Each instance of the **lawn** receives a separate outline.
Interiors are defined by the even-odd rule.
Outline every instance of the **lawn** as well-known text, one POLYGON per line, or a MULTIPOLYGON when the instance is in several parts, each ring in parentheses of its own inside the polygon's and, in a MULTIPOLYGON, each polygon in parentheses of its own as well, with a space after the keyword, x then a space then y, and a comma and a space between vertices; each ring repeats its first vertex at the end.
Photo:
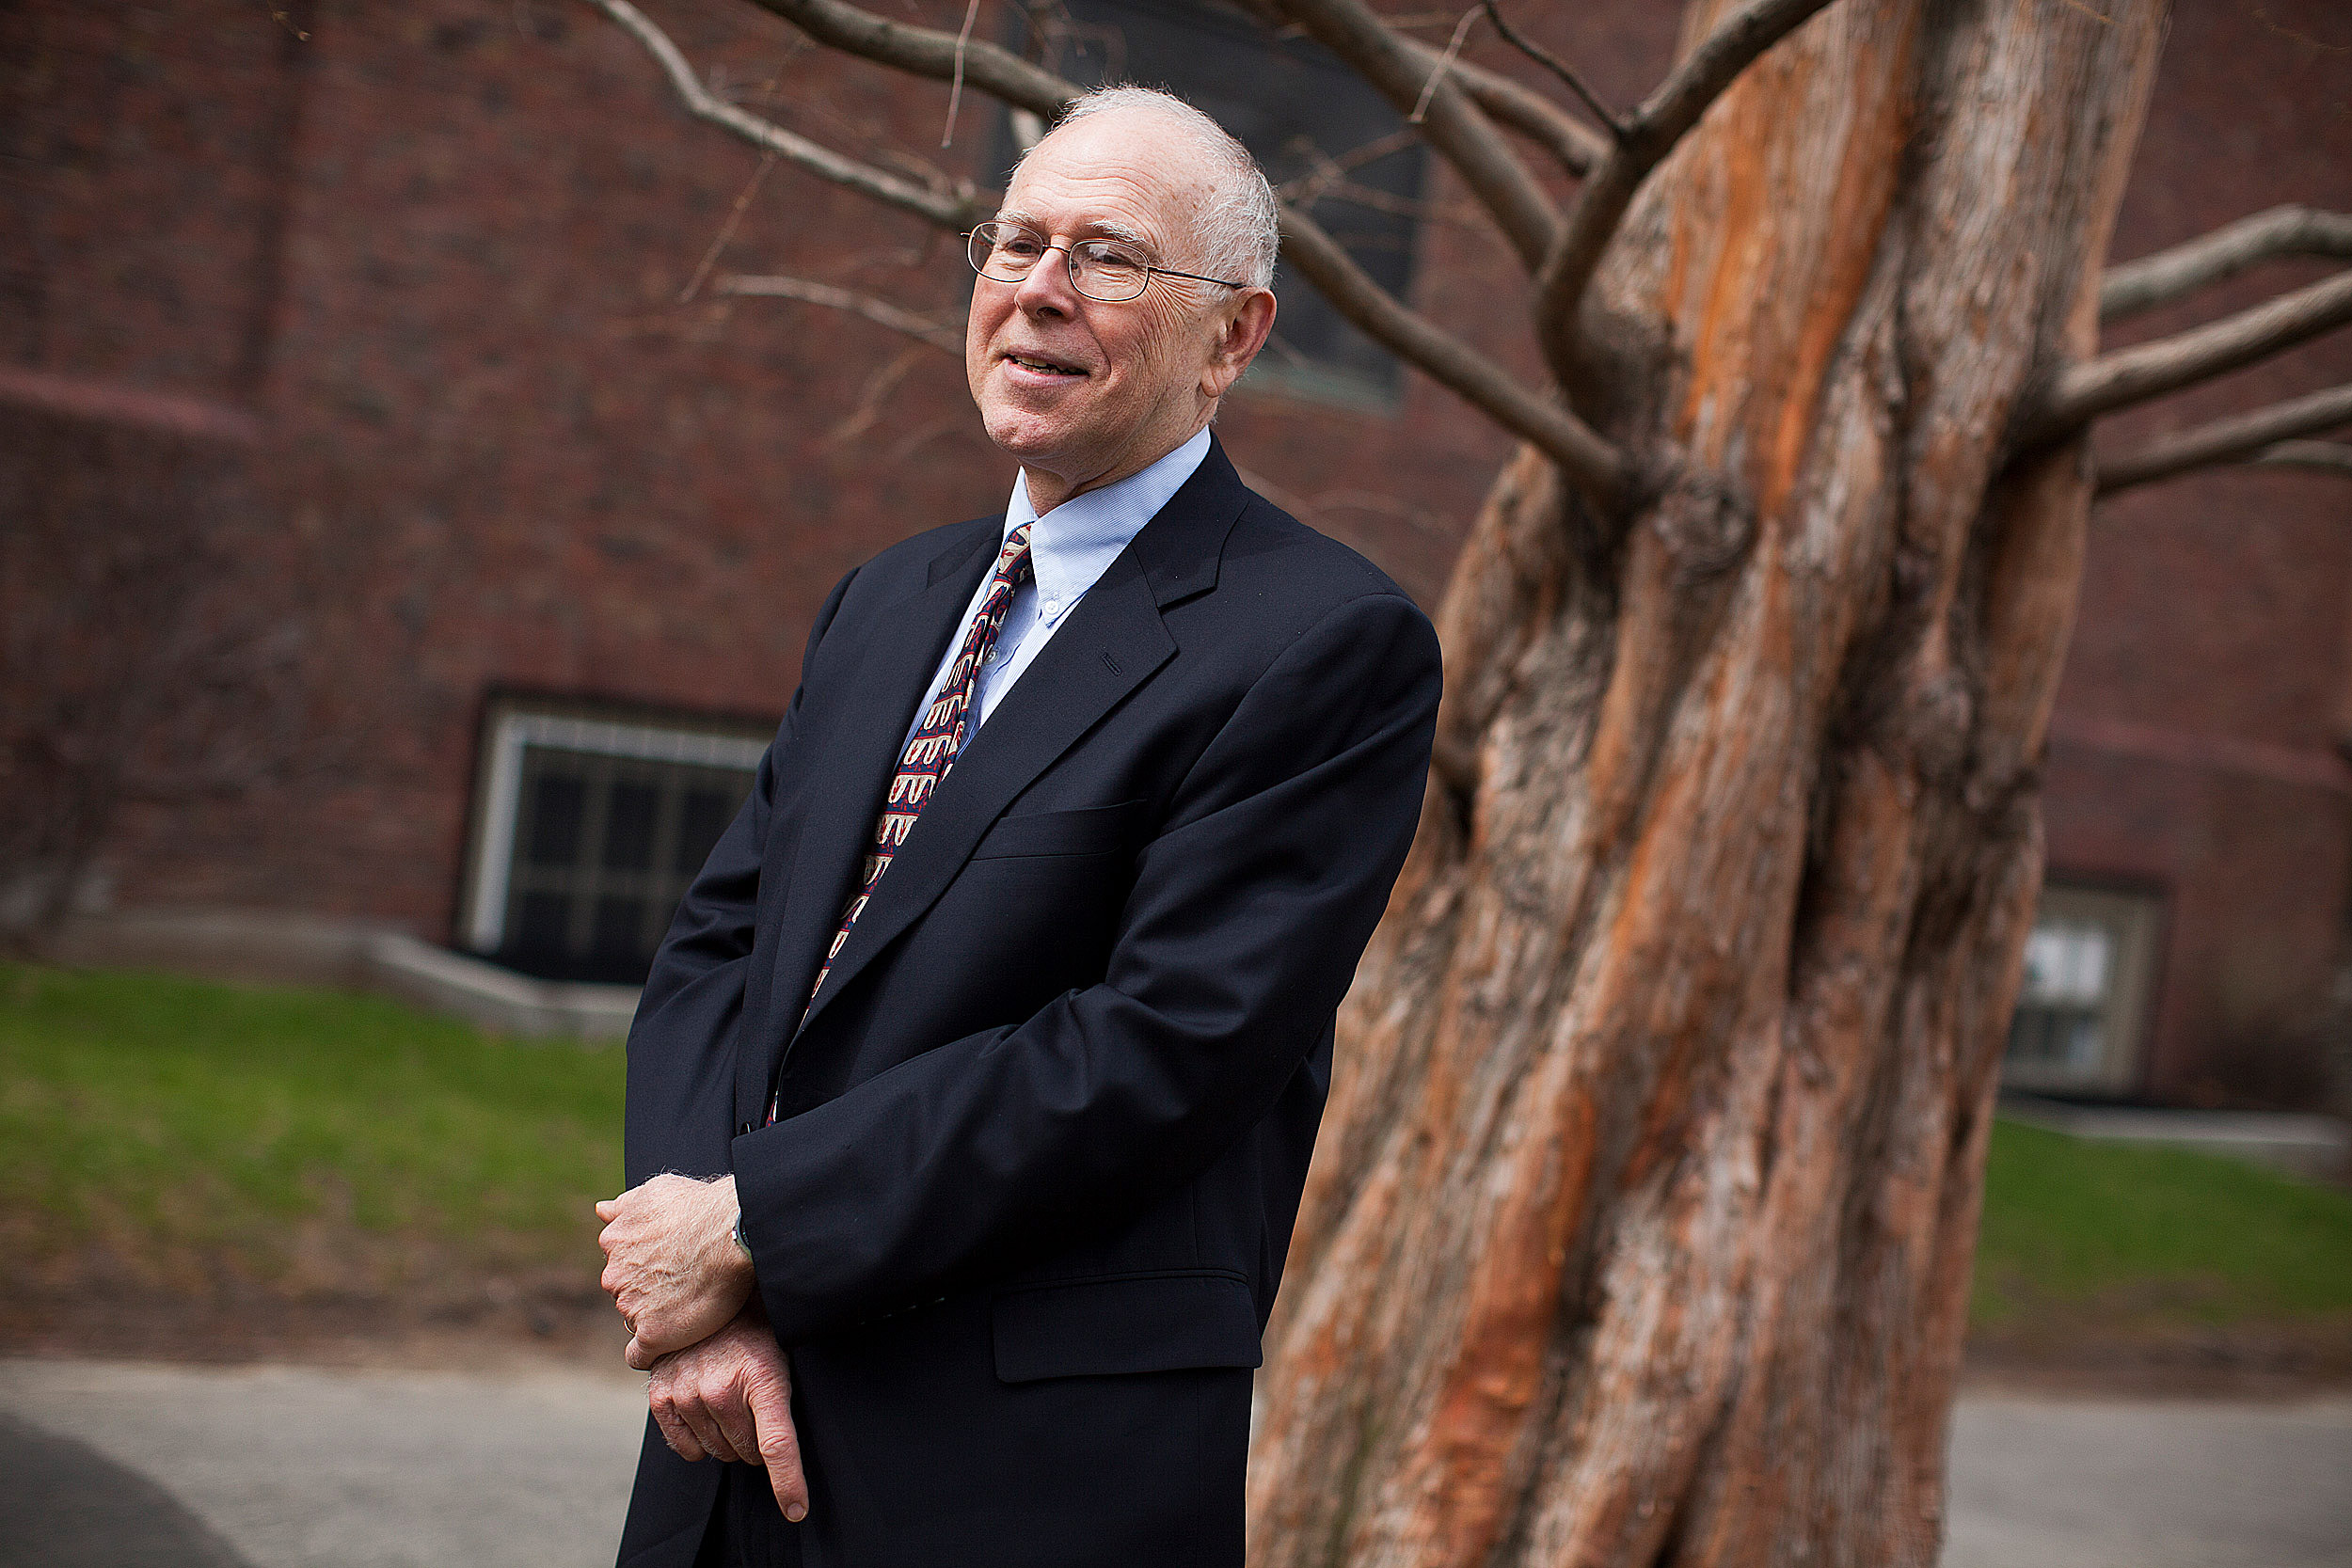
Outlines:
MULTIPOLYGON (((507 1041, 373 997, 222 986, 157 975, 0 966, 0 1240, 40 1270, 103 1254, 164 1284, 199 1286, 223 1275, 296 1289, 400 1290, 437 1269, 555 1271, 591 1282, 598 1260, 589 1203, 619 1185, 623 1063, 619 1048, 507 1041)), ((2082 1324, 2352 1323, 2352 1195, 2300 1183, 2223 1159, 2175 1150, 2094 1144, 2004 1122, 1994 1132, 1972 1322, 1982 1332, 2063 1321, 2082 1324)))
POLYGON ((595 1272, 598 1262, 590 1202, 619 1188, 623 1061, 619 1047, 511 1043, 378 998, 318 991, 232 987, 156 975, 0 966, 0 1234, 39 1270, 99 1256, 158 1285, 195 1286, 229 1275, 256 1283, 365 1291, 414 1286, 418 1273, 456 1266, 595 1272))
POLYGON ((2027 1326, 2018 1321, 2035 1314, 2100 1315, 2119 1329, 2185 1323, 2221 1326, 2256 1322, 2352 1320, 2352 1194, 2305 1183, 2231 1159, 2182 1149, 2090 1142, 2004 1120, 1995 1124, 1989 1159, 1971 1318, 1978 1330, 2027 1326))

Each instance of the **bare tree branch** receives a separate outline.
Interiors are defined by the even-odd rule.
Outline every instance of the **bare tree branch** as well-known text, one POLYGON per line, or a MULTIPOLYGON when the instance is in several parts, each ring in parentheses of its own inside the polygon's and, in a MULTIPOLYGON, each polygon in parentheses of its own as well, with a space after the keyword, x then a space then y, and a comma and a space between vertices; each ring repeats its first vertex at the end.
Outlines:
POLYGON ((1550 456, 1576 482, 1605 505, 1621 497, 1627 482, 1627 462, 1615 449, 1557 402, 1529 390, 1490 360, 1405 307, 1362 272, 1340 245, 1297 209, 1285 206, 1281 214, 1283 253, 1351 322, 1550 456))
MULTIPOLYGON (((1457 58, 1448 73, 1494 121, 1533 142, 1550 155, 1567 173, 1581 177, 1589 173, 1606 154, 1607 141, 1540 94, 1500 73, 1457 58)), ((1435 71, 1442 52, 1417 40, 1402 39, 1422 71, 1435 71)))
POLYGON ((2315 434, 2352 420, 2352 384, 2204 424, 2153 441, 2115 460, 2099 462, 2096 494, 2103 496, 2197 468, 2244 461, 2291 438, 2315 434))
POLYGON ((876 200, 919 215, 943 228, 960 230, 988 215, 970 194, 955 195, 930 189, 845 156, 716 97, 706 88, 674 41, 628 0, 587 0, 636 38, 660 66, 690 113, 815 175, 876 200))
POLYGON ((2107 269, 2101 285, 2100 310, 2102 323, 2113 322, 2169 302, 2268 261, 2296 257, 2352 258, 2352 216, 2295 205, 2282 205, 2259 213, 2168 249, 2107 269))
POLYGON ((1621 137, 1628 128, 1622 116, 1606 104, 1570 66, 1534 41, 1523 36, 1505 19, 1495 0, 1483 0, 1485 13, 1503 40, 1560 79, 1613 135, 1621 137))
MULTIPOLYGON (((1284 205, 1281 216, 1283 254, 1352 323, 1550 456, 1589 493, 1603 500, 1614 499, 1625 484, 1625 460, 1617 451, 1556 402, 1518 383, 1506 371, 1402 304, 1367 276, 1330 235, 1295 207, 1284 205)), ((884 65, 945 79, 954 71, 954 36, 884 21, 841 0, 758 0, 764 8, 807 27, 821 41, 884 65)), ((963 80, 977 88, 1043 115, 1055 114, 1079 89, 995 46, 975 41, 967 48, 963 80)), ((864 309, 884 302, 819 296, 829 287, 793 278, 769 292, 841 308, 903 332, 920 317, 902 325, 864 309)), ((617 18, 628 0, 591 0, 617 18)), ((644 37, 668 40, 640 16, 644 37)), ((699 84, 672 72, 680 91, 699 84)), ((754 128, 765 123, 735 111, 754 128)))
POLYGON ((2352 478, 2352 443, 2305 440, 2280 441, 2246 460, 2249 465, 2306 467, 2339 473, 2352 478))
POLYGON ((818 41, 844 52, 916 75, 945 82, 954 82, 961 68, 962 83, 1051 121, 1082 88, 992 42, 973 39, 959 48, 956 34, 888 20, 843 0, 755 0, 763 8, 790 22, 818 41))
POLYGON ((1430 145, 1448 160, 1496 223, 1522 262, 1531 271, 1540 264, 1560 231, 1560 215, 1549 198, 1448 70, 1440 78, 1423 58, 1424 48, 1389 27, 1359 0, 1271 0, 1278 10, 1308 30, 1405 113, 1427 97, 1421 123, 1430 145))
POLYGON ((2020 429, 2020 444, 2029 448, 2066 436, 2095 416, 2158 397, 2262 359, 2352 320, 2352 269, 2203 326, 2102 356, 2069 368, 2059 377, 2044 406, 2020 429))
POLYGON ((739 297, 770 297, 789 299, 850 313, 961 359, 965 339, 961 328, 909 310, 874 296, 787 275, 733 275, 720 278, 713 293, 739 297))
POLYGON ((1537 277, 1536 321, 1555 372, 1565 376, 1575 357, 1576 319, 1582 294, 1640 185, 1740 74, 1763 53, 1828 5, 1831 0, 1750 0, 1703 40, 1620 128, 1617 142, 1585 182, 1537 277))

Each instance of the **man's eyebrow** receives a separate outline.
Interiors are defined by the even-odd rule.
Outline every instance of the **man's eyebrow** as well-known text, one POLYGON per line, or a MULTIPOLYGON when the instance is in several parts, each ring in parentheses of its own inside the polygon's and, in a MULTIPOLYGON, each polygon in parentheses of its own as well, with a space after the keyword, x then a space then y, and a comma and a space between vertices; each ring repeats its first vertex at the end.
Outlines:
MULTIPOLYGON (((1130 227, 1115 220, 1104 219, 1084 226, 1080 232, 1082 236, 1115 240, 1156 255, 1157 248, 1148 238, 1130 227)), ((997 214, 996 222, 1021 225, 1040 233, 1049 232, 1047 225, 1030 214, 1009 208, 997 214)))

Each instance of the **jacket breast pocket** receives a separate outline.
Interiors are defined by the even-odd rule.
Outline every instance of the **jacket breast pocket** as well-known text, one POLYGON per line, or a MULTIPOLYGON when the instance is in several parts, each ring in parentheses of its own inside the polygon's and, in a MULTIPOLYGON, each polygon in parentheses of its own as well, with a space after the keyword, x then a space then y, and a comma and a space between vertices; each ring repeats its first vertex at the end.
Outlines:
POLYGON ((1257 1315, 1249 1289, 1239 1276, 1218 1273, 1176 1273, 1109 1277, 1008 1290, 993 1298, 992 1328, 996 1376, 1008 1384, 1075 1376, 1150 1372, 1201 1368, 1256 1368, 1263 1360, 1257 1315))
POLYGON ((1110 852, 1126 847, 1150 802, 1138 800, 1101 807, 1013 814, 1000 818, 973 851, 974 860, 1046 856, 1077 856, 1110 852))

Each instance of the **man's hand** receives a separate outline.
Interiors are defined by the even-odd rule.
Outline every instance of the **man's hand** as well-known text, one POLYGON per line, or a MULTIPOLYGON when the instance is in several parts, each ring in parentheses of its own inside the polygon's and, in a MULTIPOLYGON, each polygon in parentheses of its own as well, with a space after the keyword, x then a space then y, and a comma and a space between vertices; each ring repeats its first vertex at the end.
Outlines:
POLYGON ((738 1210, 732 1175, 706 1182, 666 1173, 595 1207, 598 1217, 608 1222, 598 1240, 609 1259, 600 1278, 633 1335, 625 1355, 629 1367, 648 1370, 663 1355, 696 1344, 728 1325, 750 1296, 755 1281, 751 1259, 734 1239, 738 1210))
POLYGON ((764 1466, 779 1507, 789 1521, 800 1522, 807 1513, 808 1493, 789 1408, 789 1365, 755 1302, 716 1334, 686 1349, 661 1357, 654 1366, 649 1386, 650 1411, 671 1448, 689 1462, 707 1457, 764 1466))

